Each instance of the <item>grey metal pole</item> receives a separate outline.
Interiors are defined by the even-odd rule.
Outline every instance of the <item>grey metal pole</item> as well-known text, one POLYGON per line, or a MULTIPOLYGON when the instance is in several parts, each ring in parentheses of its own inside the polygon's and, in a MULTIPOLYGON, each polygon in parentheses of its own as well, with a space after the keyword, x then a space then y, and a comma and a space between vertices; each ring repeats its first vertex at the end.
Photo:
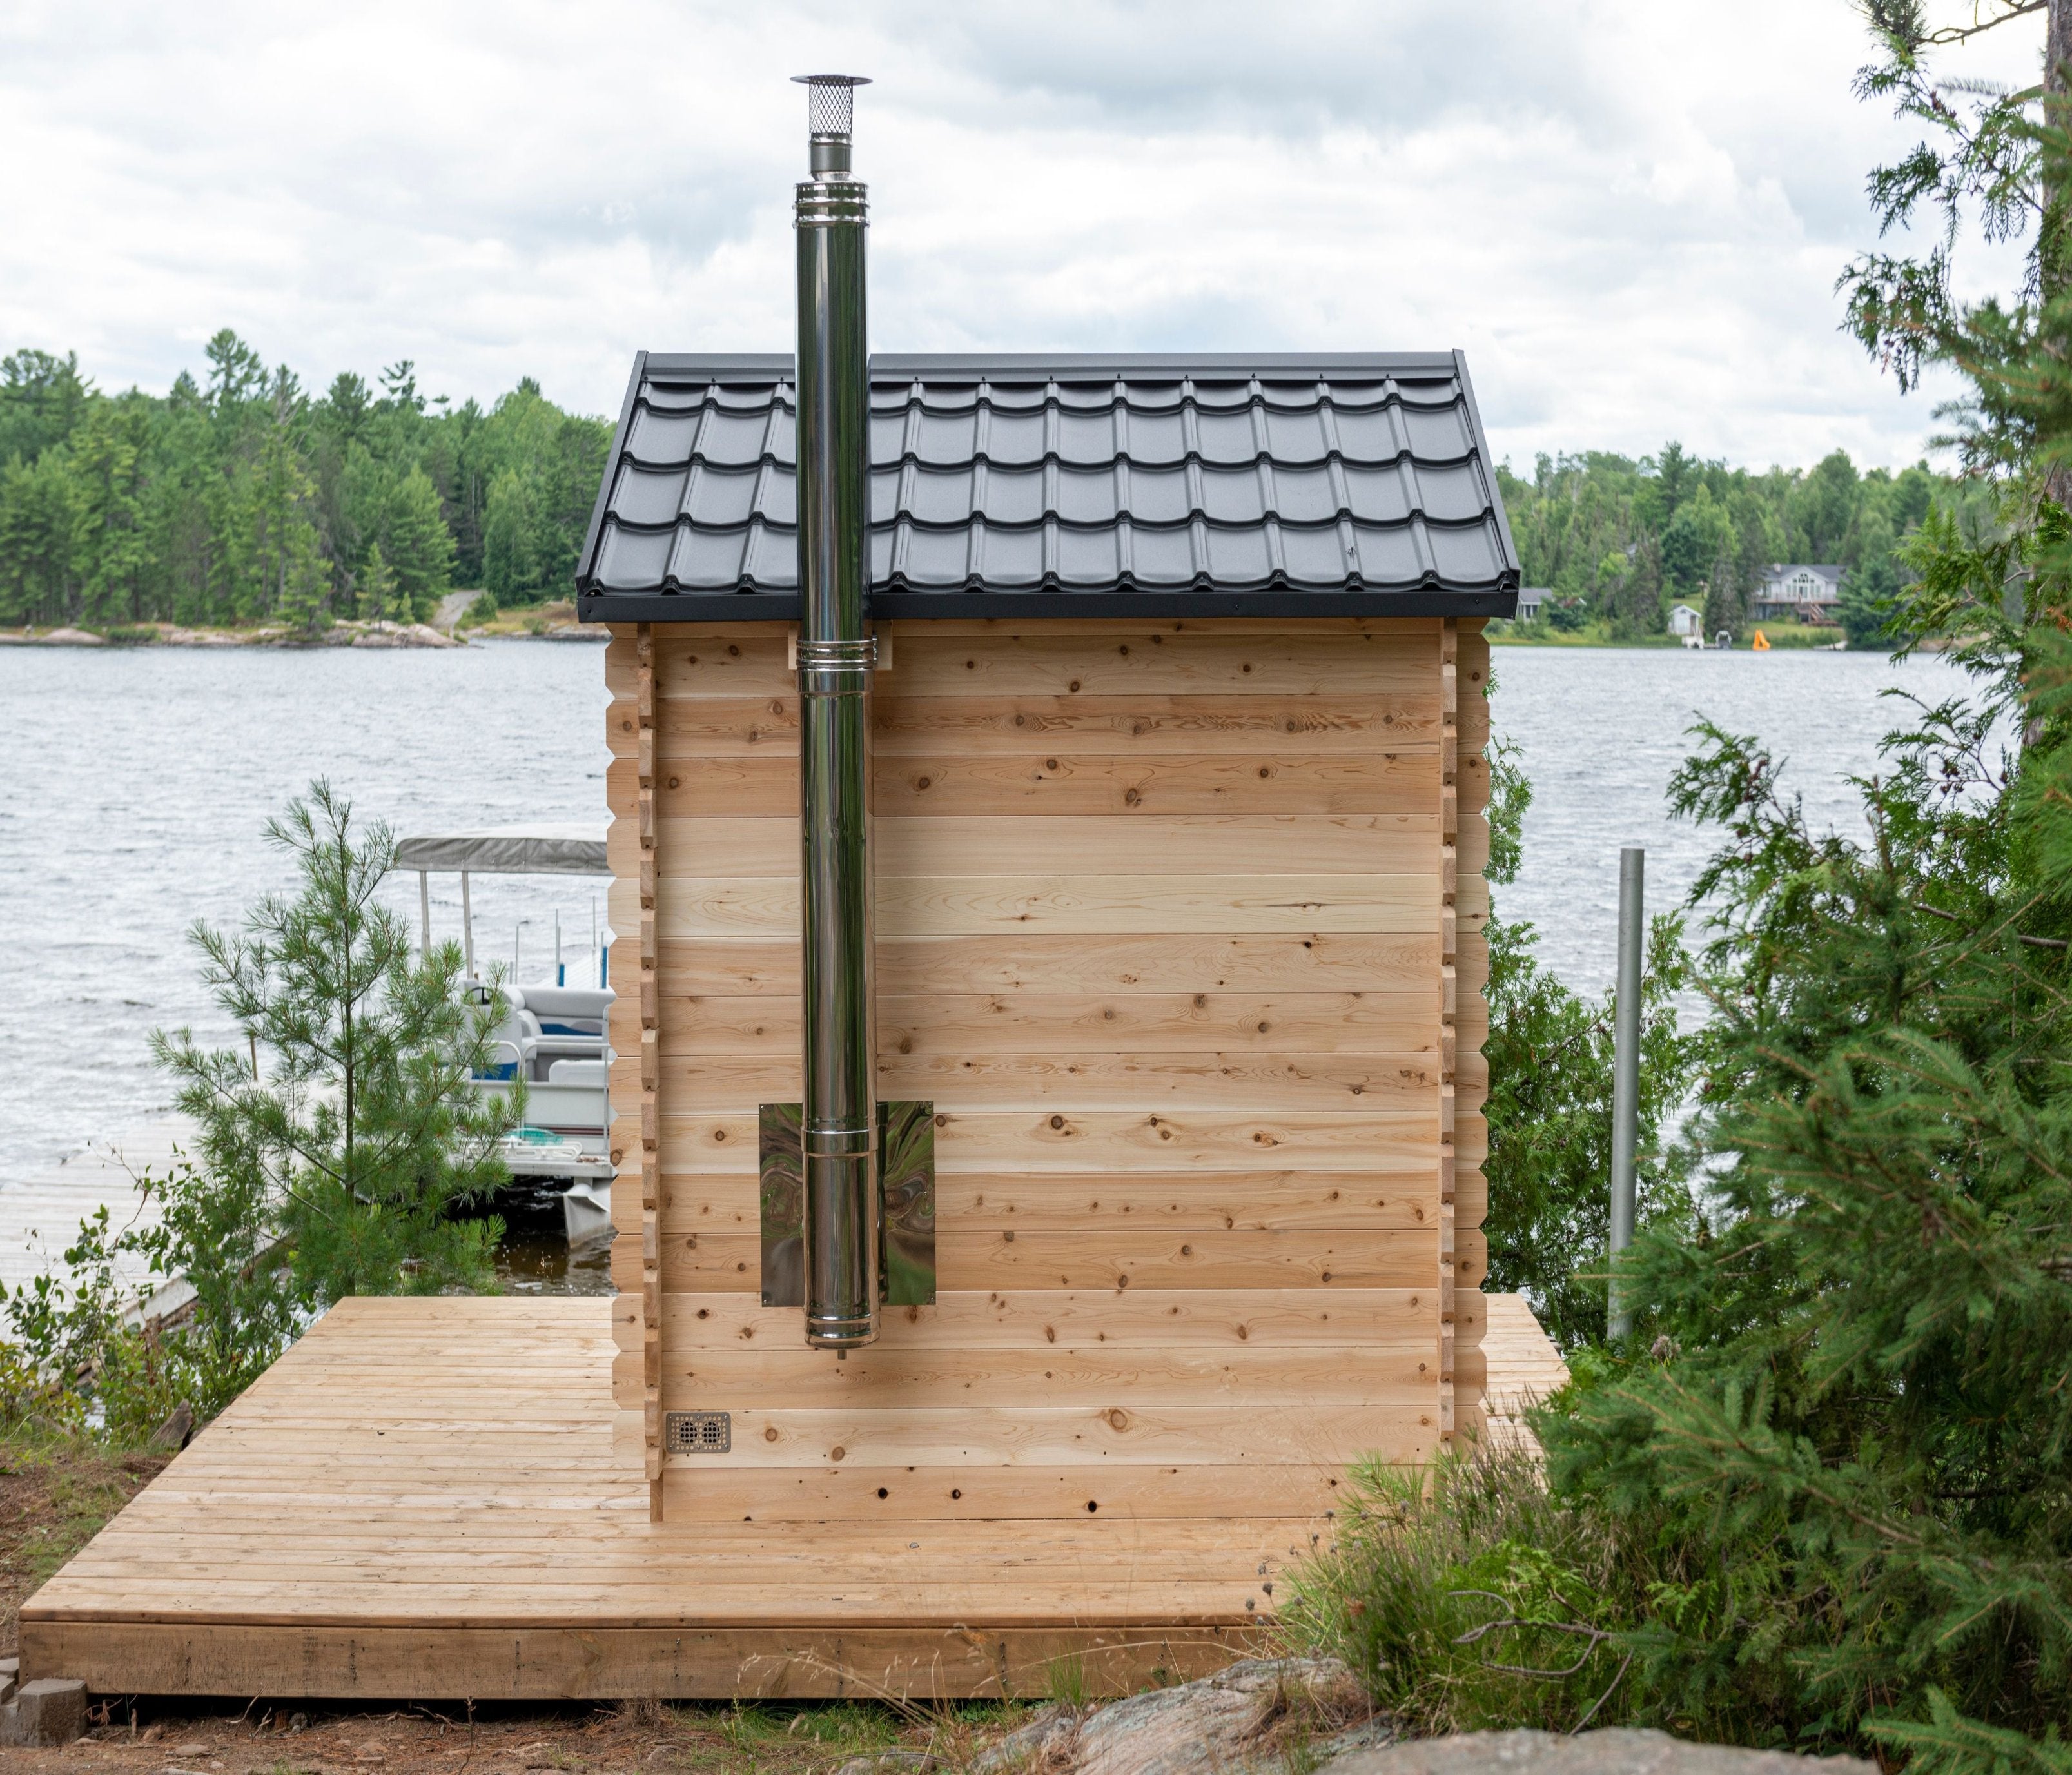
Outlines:
MULTIPOLYGON (((1644 849, 1632 846, 1621 850, 1618 939, 1610 1216, 1610 1254, 1614 1262, 1632 1243, 1636 1209, 1635 1162, 1638 1142, 1642 982, 1644 929, 1644 849)), ((1622 1338, 1630 1331, 1630 1318, 1614 1278, 1609 1289, 1608 1331, 1614 1339, 1622 1338)))
POLYGON ((796 187, 798 472, 801 625, 798 647, 804 888, 804 1083, 801 1122, 807 1344, 840 1351, 871 1342, 877 1333, 879 1247, 869 741, 874 649, 863 627, 869 569, 870 398, 865 279, 865 189, 851 171, 853 76, 808 76, 812 179, 796 187))

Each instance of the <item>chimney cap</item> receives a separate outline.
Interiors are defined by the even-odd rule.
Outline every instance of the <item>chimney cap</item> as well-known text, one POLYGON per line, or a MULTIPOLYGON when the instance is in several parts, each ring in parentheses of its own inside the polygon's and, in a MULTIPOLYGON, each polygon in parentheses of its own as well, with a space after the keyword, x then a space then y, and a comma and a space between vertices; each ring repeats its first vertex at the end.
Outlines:
POLYGON ((809 129, 812 137, 848 138, 853 133, 854 88, 871 83, 868 76, 824 73, 791 76, 793 83, 806 84, 809 89, 809 129))

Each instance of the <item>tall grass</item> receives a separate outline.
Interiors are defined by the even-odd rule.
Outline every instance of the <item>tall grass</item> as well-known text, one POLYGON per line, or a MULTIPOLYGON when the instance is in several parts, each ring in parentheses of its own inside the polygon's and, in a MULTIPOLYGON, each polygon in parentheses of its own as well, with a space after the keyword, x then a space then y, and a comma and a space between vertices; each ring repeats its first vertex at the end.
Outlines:
POLYGON ((1558 1731, 1622 1722, 1630 1713, 1625 1651, 1612 1637, 1633 1624, 1621 1602, 1622 1551, 1597 1517, 1586 1517, 1549 1497, 1533 1446, 1512 1437, 1463 1453, 1446 1453, 1426 1470, 1369 1463, 1356 1468, 1334 1541, 1293 1576, 1284 1622, 1299 1644, 1342 1658, 1361 1678, 1375 1705, 1417 1736, 1503 1727, 1533 1727, 1558 1731))

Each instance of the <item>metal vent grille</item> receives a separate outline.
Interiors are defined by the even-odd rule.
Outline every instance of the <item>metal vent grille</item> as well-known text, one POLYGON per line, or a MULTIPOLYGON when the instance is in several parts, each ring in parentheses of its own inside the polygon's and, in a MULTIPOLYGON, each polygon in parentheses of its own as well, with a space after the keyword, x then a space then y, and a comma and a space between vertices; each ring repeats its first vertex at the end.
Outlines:
POLYGON ((731 1420, 730 1412, 709 1411, 670 1411, 665 1414, 664 1439, 666 1452, 681 1454, 723 1454, 731 1452, 731 1420))
POLYGON ((810 132, 815 135, 850 136, 853 132, 853 90, 856 86, 870 83, 866 77, 838 75, 793 76, 794 81, 808 85, 810 132))

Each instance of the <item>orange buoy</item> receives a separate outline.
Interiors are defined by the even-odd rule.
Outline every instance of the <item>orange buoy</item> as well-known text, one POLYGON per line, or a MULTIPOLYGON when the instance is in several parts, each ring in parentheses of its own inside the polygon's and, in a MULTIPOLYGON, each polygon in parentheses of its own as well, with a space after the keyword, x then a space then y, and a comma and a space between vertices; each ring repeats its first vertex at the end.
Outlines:
POLYGON ((1758 628, 1754 633, 1752 643, 1752 650, 1757 651, 1770 651, 1771 645, 1762 631, 1758 628))

